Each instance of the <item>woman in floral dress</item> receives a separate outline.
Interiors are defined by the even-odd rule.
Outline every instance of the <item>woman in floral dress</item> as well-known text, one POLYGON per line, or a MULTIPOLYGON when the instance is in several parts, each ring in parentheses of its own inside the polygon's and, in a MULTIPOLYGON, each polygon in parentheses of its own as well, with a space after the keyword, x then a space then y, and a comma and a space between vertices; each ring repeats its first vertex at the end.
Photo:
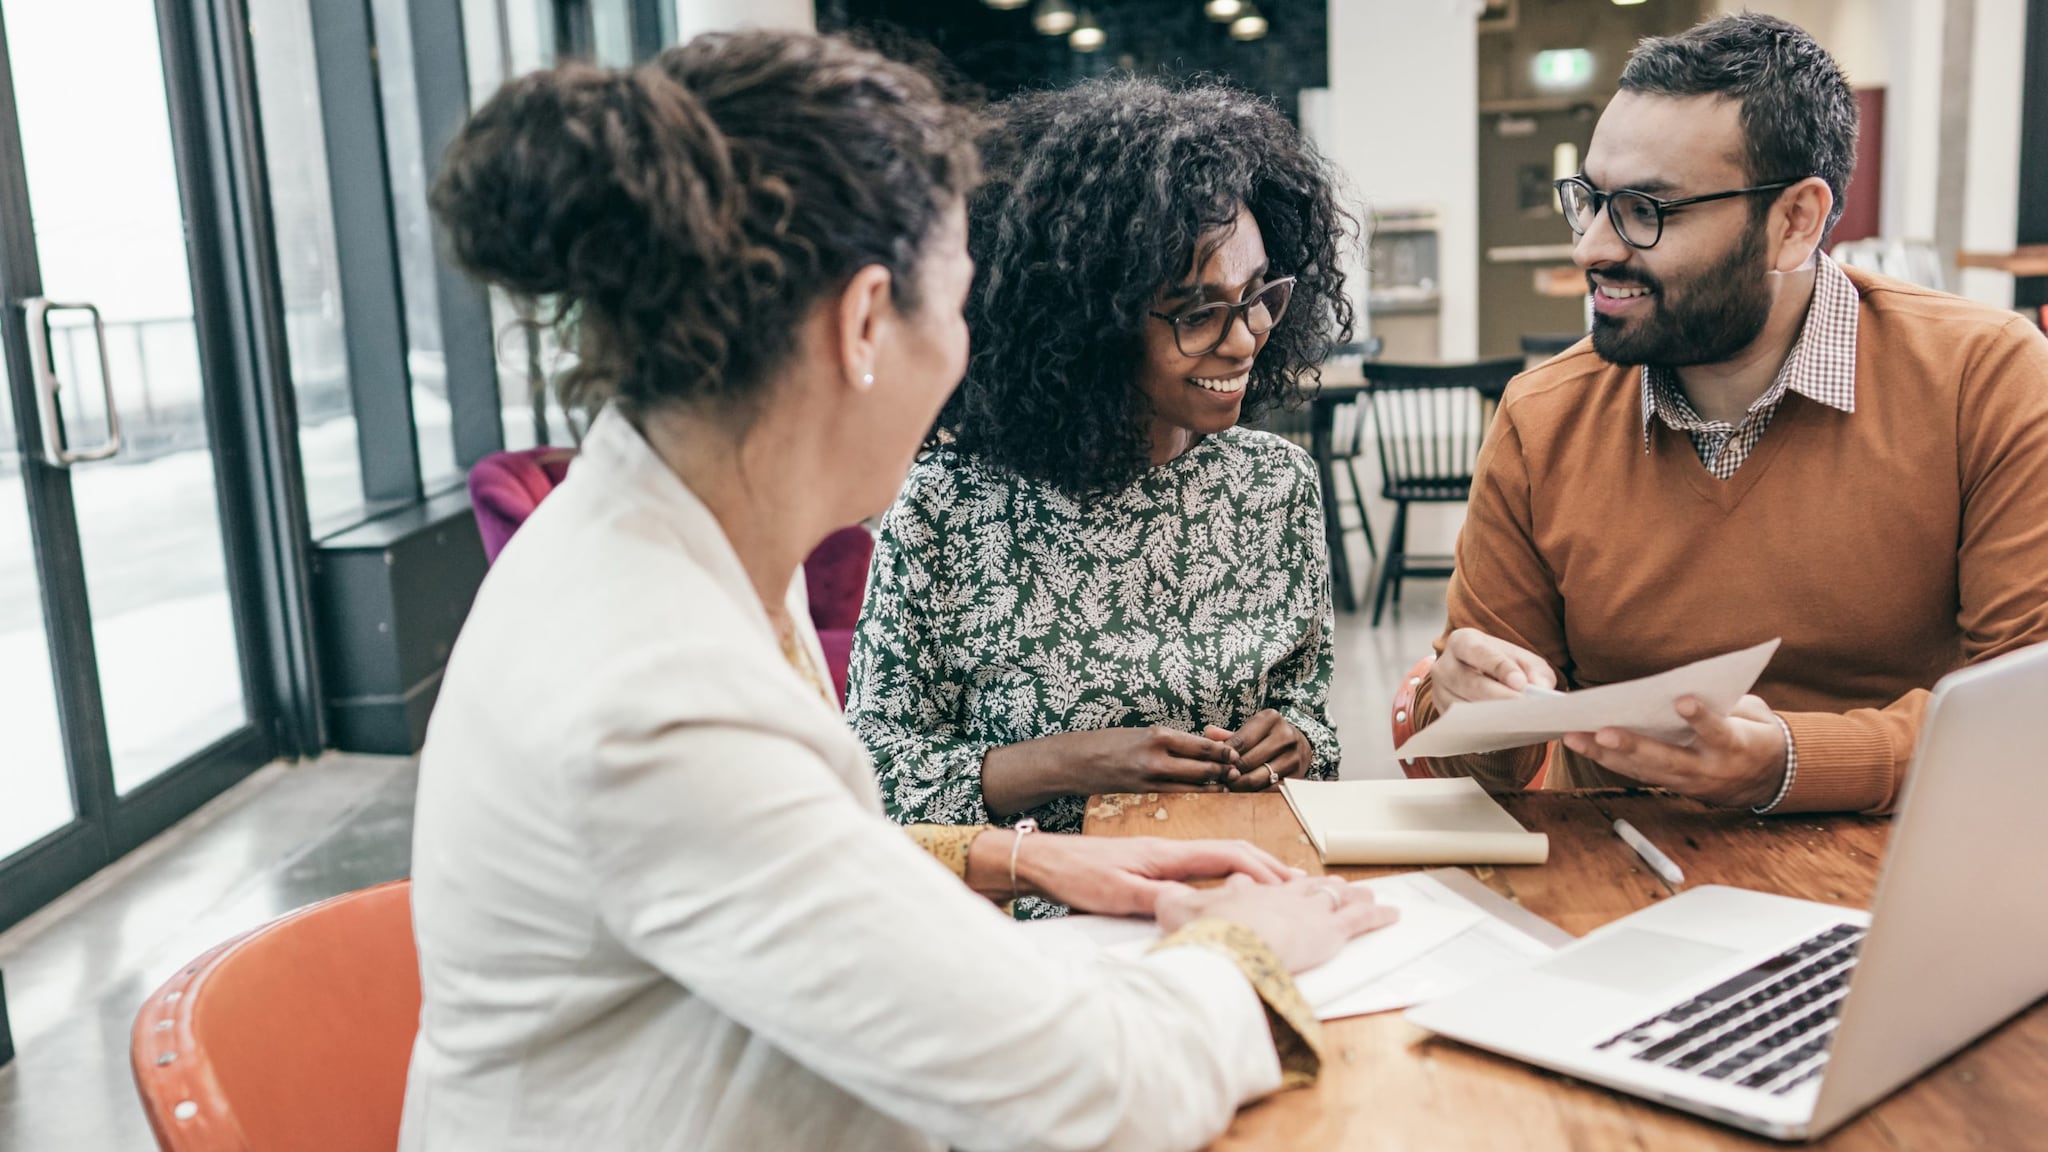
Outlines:
POLYGON ((974 343, 967 377, 940 417, 931 445, 883 522, 851 664, 848 708, 853 725, 873 755, 889 811, 903 822, 1036 822, 1048 831, 1078 831, 1089 793, 1267 788, 1285 776, 1334 777, 1341 753, 1326 713, 1333 627, 1317 473, 1308 454, 1279 437, 1239 426, 1277 403, 1299 399, 1301 382, 1351 325, 1339 264, 1356 225, 1337 204, 1330 168, 1271 104, 1232 88, 1121 78, 1022 96, 999 106, 985 152, 990 180, 971 202, 970 246, 978 266, 967 310, 974 343))

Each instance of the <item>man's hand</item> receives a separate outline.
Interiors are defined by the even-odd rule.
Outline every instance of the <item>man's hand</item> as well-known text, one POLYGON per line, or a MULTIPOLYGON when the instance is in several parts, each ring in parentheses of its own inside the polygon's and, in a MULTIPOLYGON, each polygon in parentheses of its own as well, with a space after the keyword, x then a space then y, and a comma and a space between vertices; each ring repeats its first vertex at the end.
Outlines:
MULTIPOLYGON (((1044 834, 1027 836, 1017 848, 1018 891, 1063 903, 1077 911, 1117 916, 1152 916, 1162 896, 1189 890, 1185 881, 1239 876, 1245 883, 1278 884, 1303 875, 1255 845, 1235 840, 1174 840, 1146 837, 1087 837, 1076 835, 1044 834)), ((977 849, 984 841, 1001 850, 1006 875, 1010 836, 984 834, 974 842, 977 849)))
POLYGON ((1446 640, 1444 651, 1432 666, 1431 677, 1434 698, 1440 710, 1466 701, 1512 699, 1531 686, 1547 689, 1556 688, 1556 675, 1550 665, 1537 654, 1468 627, 1454 630, 1446 640))
POLYGON ((1224 777, 1224 783, 1232 791, 1257 791, 1276 785, 1283 777, 1304 775, 1313 761, 1313 749, 1306 736, 1276 710, 1268 708, 1257 712, 1235 732, 1213 725, 1204 729, 1203 736, 1227 744, 1242 758, 1224 777))
POLYGON ((1744 696, 1727 716, 1716 714, 1690 695, 1676 701, 1677 713, 1691 725, 1697 739, 1692 747, 1676 747, 1617 728, 1605 728, 1596 733, 1570 733, 1562 738, 1567 747, 1615 773, 1726 807, 1757 807, 1773 801, 1783 783, 1787 761, 1787 743, 1784 731, 1771 709, 1758 696, 1744 696))

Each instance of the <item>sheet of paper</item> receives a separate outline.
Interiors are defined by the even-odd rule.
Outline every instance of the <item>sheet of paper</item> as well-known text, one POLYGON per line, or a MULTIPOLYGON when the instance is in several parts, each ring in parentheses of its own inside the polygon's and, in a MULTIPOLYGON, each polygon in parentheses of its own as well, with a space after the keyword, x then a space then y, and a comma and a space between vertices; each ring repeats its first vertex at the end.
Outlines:
POLYGON ((1328 1020, 1407 1008, 1463 989, 1467 986, 1549 954, 1553 949, 1493 919, 1483 918, 1463 932, 1411 962, 1327 1004, 1317 1006, 1319 1019, 1328 1020))
POLYGON ((1398 758, 1450 756, 1486 752, 1547 742, 1568 733, 1618 727, 1673 744, 1690 744, 1691 728, 1677 716, 1673 705, 1680 696, 1695 695, 1709 708, 1726 713, 1752 687, 1781 642, 1775 639, 1747 649, 1731 652, 1640 679, 1559 694, 1532 694, 1509 700, 1469 702, 1453 706, 1396 750, 1398 758))
MULTIPOLYGON (((1375 899, 1402 909, 1397 923, 1354 939, 1327 963, 1296 976, 1296 984, 1321 1017, 1323 1006, 1337 1002, 1436 949, 1482 920, 1485 915, 1467 903, 1427 895, 1418 885, 1431 884, 1420 872, 1357 882, 1373 890, 1375 899)), ((1127 959, 1140 958, 1159 938, 1158 926, 1148 921, 1081 915, 1025 923, 1040 947, 1063 953, 1101 952, 1127 959)))

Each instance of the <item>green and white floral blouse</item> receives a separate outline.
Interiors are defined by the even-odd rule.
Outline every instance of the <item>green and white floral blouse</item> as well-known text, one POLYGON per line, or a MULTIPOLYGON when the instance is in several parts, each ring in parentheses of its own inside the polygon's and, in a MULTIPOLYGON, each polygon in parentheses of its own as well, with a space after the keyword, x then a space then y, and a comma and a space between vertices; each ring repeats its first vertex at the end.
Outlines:
MULTIPOLYGON (((1234 730, 1263 707, 1278 709, 1313 745, 1312 777, 1334 777, 1341 752, 1326 713, 1333 627, 1319 486, 1311 457, 1277 435, 1237 428, 1205 439, 1115 495, 1084 501, 946 448, 919 460, 881 529, 850 664, 848 718, 874 757, 886 808, 901 823, 994 823, 983 801, 980 772, 987 749, 1064 732, 1162 723, 1194 732, 1211 723, 1234 730)), ((1085 797, 1062 797, 1030 813, 1048 831, 1079 831, 1085 797)))

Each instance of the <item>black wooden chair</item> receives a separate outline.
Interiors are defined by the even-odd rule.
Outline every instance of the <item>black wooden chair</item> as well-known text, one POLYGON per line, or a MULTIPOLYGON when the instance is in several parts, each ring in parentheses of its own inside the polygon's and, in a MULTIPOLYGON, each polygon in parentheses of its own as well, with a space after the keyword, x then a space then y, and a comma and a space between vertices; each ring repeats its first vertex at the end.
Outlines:
MULTIPOLYGON (((1370 558, 1378 560, 1379 552, 1355 462, 1364 449, 1363 438, 1364 414, 1360 402, 1354 401, 1334 405, 1329 413, 1331 421, 1329 455, 1333 464, 1341 462, 1349 482, 1351 499, 1357 520, 1355 528, 1363 534, 1370 558)), ((1364 341, 1338 346, 1327 361, 1336 370, 1354 369, 1362 375, 1368 373, 1383 348, 1383 337, 1373 336, 1364 341)), ((1350 529, 1342 523, 1342 500, 1327 480, 1323 498, 1335 517, 1337 529, 1331 547, 1341 549, 1343 533, 1350 529)))
MULTIPOLYGON (((1354 606, 1347 556, 1343 549, 1344 532, 1352 529, 1343 522, 1341 496, 1335 485, 1334 464, 1341 459, 1350 475, 1359 522, 1355 527, 1365 535, 1369 556, 1377 559, 1378 549, 1351 461, 1359 451, 1357 430, 1360 424, 1355 401, 1361 390, 1357 385, 1334 385, 1327 380, 1320 390, 1310 386, 1310 403, 1296 409, 1278 409, 1268 412, 1253 426, 1281 436, 1309 451, 1316 461, 1323 498, 1326 540, 1335 603, 1347 611, 1354 606), (1348 440, 1344 439, 1343 426, 1349 424, 1348 440)), ((1325 361, 1325 376, 1338 379, 1359 372, 1378 355, 1384 342, 1378 337, 1334 347, 1325 361)))
POLYGON ((1469 498, 1478 451, 1493 410, 1511 378, 1522 370, 1523 362, 1519 357, 1444 365, 1368 364, 1365 402, 1374 426, 1382 474, 1382 496, 1395 504, 1395 516, 1381 564, 1374 597, 1373 624, 1380 623, 1390 594, 1398 610, 1402 580, 1409 577, 1448 577, 1454 568, 1452 557, 1408 555, 1406 538, 1409 506, 1415 503, 1462 503, 1469 498))

